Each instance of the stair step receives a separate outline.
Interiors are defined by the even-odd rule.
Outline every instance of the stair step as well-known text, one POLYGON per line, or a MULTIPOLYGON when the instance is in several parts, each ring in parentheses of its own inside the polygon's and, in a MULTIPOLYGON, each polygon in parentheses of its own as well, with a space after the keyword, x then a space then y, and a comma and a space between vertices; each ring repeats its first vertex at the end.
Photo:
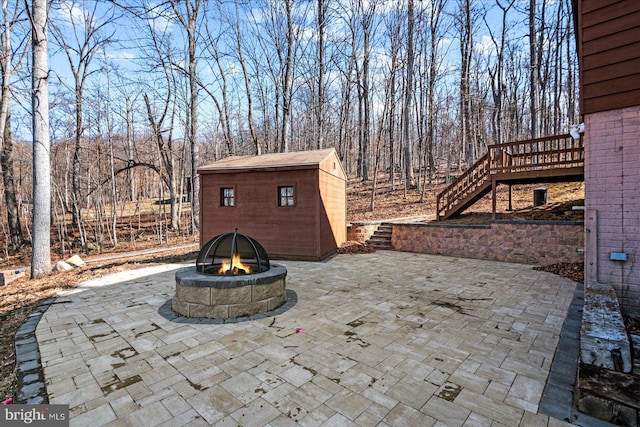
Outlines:
POLYGON ((377 238, 372 236, 368 241, 368 242, 373 243, 390 243, 391 241, 391 239, 381 238, 377 238))
POLYGON ((372 236, 374 236, 382 238, 391 238, 392 234, 392 232, 390 231, 375 231, 372 236))
POLYGON ((378 239, 372 238, 366 241, 368 242, 366 243, 377 248, 392 248, 392 244, 390 239, 378 239))
POLYGON ((372 246, 377 249, 389 249, 389 250, 393 249, 393 245, 392 247, 391 243, 380 243, 368 242, 369 245, 372 246))
POLYGON ((392 235, 393 224, 387 223, 381 223, 374 232, 370 238, 365 242, 377 249, 386 250, 391 250, 393 249, 391 241, 392 235))

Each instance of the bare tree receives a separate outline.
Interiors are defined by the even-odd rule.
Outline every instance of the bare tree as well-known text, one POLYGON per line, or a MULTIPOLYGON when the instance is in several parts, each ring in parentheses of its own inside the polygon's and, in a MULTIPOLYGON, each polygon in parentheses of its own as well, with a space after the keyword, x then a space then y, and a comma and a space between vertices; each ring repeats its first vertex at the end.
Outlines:
MULTIPOLYGON (((175 110, 177 106, 177 85, 175 71, 178 69, 171 50, 169 34, 165 33, 165 29, 156 29, 152 22, 152 17, 148 15, 147 28, 152 47, 150 53, 153 63, 153 67, 159 70, 163 84, 159 86, 166 92, 157 95, 160 100, 159 114, 155 112, 148 94, 144 93, 143 97, 146 109, 146 116, 152 133, 152 137, 160 160, 160 165, 157 169, 160 177, 160 194, 162 194, 162 184, 166 185, 169 190, 170 220, 169 228, 175 231, 178 227, 178 199, 175 157, 175 150, 173 146, 173 134, 175 115, 175 110)), ((189 71, 181 69, 189 80, 189 71)), ((191 123, 188 117, 186 122, 191 123)))
POLYGON ((169 112, 171 101, 172 92, 169 91, 165 100, 163 109, 158 118, 155 117, 148 95, 144 95, 145 104, 147 109, 147 114, 149 122, 162 164, 161 177, 169 189, 170 213, 170 229, 174 230, 178 229, 177 201, 174 152, 171 126, 169 127, 168 138, 164 139, 163 124, 169 112), (166 176, 162 173, 163 170, 166 176))
POLYGON ((206 2, 199 0, 189 0, 185 1, 169 0, 176 16, 186 33, 188 44, 188 53, 187 57, 188 67, 188 74, 189 94, 187 140, 190 146, 191 164, 191 199, 192 227, 193 231, 199 230, 199 193, 200 185, 197 170, 199 163, 198 124, 199 101, 198 97, 197 42, 197 29, 199 20, 199 16, 206 2))
POLYGON ((402 8, 399 4, 397 8, 388 18, 387 23, 387 31, 390 41, 389 45, 390 67, 388 71, 389 86, 387 92, 389 97, 388 118, 387 122, 388 130, 388 138, 389 176, 392 190, 395 190, 396 154, 395 142, 396 132, 396 107, 397 101, 396 90, 397 84, 396 79, 399 72, 399 59, 403 34, 401 30, 402 25, 401 20, 402 8))
POLYGON ((317 53, 317 67, 318 71, 317 92, 316 121, 316 127, 317 137, 316 148, 320 149, 324 147, 324 132, 325 96, 325 67, 326 36, 327 14, 329 0, 317 0, 317 26, 318 30, 317 53))
POLYGON ((32 91, 33 167, 33 209, 31 278, 37 278, 47 275, 51 272, 50 243, 50 211, 51 189, 49 156, 50 148, 49 131, 48 70, 48 29, 47 0, 33 0, 30 16, 30 20, 32 27, 32 91))
POLYGON ((471 134, 472 123, 471 114, 471 65, 473 49, 473 35, 474 13, 472 7, 472 0, 458 0, 458 12, 455 16, 459 38, 461 59, 460 72, 460 124, 461 146, 465 159, 469 165, 473 164, 477 156, 471 134))
POLYGON ((292 92, 294 35, 292 17, 292 0, 285 0, 286 22, 287 29, 286 34, 286 56, 283 64, 282 87, 282 119, 280 152, 289 152, 289 133, 291 126, 291 104, 292 92))
POLYGON ((251 80, 243 52, 244 50, 242 32, 242 28, 240 20, 238 0, 235 0, 235 21, 233 27, 235 29, 236 37, 237 58, 242 70, 244 79, 247 107, 247 119, 250 132, 251 138, 255 147, 255 154, 259 156, 262 152, 261 145, 256 132, 253 116, 253 100, 251 80))
POLYGON ((219 46, 221 43, 222 32, 214 33, 208 20, 205 20, 205 29, 203 37, 206 41, 204 49, 206 53, 205 58, 205 62, 210 62, 210 67, 212 71, 217 71, 217 77, 216 79, 217 87, 210 87, 199 79, 198 80, 200 86, 214 103, 219 116, 219 122, 229 155, 235 155, 235 148, 236 146, 232 132, 231 125, 229 101, 229 88, 223 55, 220 51, 219 46))
POLYGON ((536 23, 536 0, 529 0, 529 30, 530 62, 530 70, 529 74, 530 84, 529 99, 530 97, 530 134, 531 138, 536 138, 539 136, 538 131, 538 108, 539 86, 540 60, 540 51, 538 43, 538 33, 536 23))
POLYGON ((414 25, 415 21, 413 0, 408 0, 407 19, 407 54, 405 95, 403 109, 403 140, 405 167, 404 171, 405 187, 414 185, 414 180, 412 156, 412 129, 411 116, 413 96, 414 60, 414 25))
MULTIPOLYGON (((426 116, 427 161, 428 177, 429 184, 431 183, 435 169, 435 154, 436 124, 436 84, 439 78, 440 66, 438 59, 440 55, 438 49, 442 38, 441 27, 442 12, 448 0, 433 0, 428 8, 429 24, 429 54, 424 56, 428 59, 428 66, 426 94, 427 109, 426 116)), ((421 200, 424 199, 426 184, 422 190, 421 200)))
POLYGON ((81 18, 77 20, 73 13, 77 10, 75 2, 61 4, 62 8, 61 13, 69 18, 70 28, 64 28, 60 22, 51 26, 52 35, 58 45, 63 51, 67 59, 74 81, 73 89, 75 97, 75 120, 74 147, 71 173, 73 220, 77 226, 82 244, 86 246, 86 237, 83 231, 82 217, 83 199, 81 180, 81 155, 83 134, 85 129, 83 122, 83 108, 84 92, 88 78, 100 69, 90 69, 95 56, 99 52, 108 44, 112 42, 115 31, 111 29, 107 30, 114 21, 115 17, 113 10, 107 11, 106 15, 100 16, 99 3, 94 1, 92 9, 83 9, 81 18), (74 36, 69 37, 69 29, 74 36))
POLYGON ((25 242, 20 221, 14 178, 13 145, 10 122, 11 110, 11 81, 19 69, 27 55, 29 44, 28 38, 14 51, 11 44, 12 30, 19 21, 22 12, 19 8, 21 2, 16 1, 11 11, 7 0, 2 0, 3 29, 0 38, 0 68, 2 75, 0 94, 0 167, 2 171, 11 250, 17 251, 25 242))
POLYGON ((494 108, 492 116, 493 134, 494 143, 499 144, 504 142, 504 129, 506 125, 504 118, 504 103, 506 91, 506 86, 504 80, 505 48, 507 41, 507 17, 510 10, 513 6, 516 0, 509 0, 504 6, 500 0, 495 0, 497 6, 501 12, 501 17, 500 36, 496 37, 495 32, 492 25, 485 20, 486 26, 496 50, 496 61, 493 67, 489 67, 488 71, 491 77, 494 108))
POLYGON ((374 21, 377 5, 377 1, 365 2, 358 0, 356 6, 355 15, 353 20, 359 27, 354 26, 350 29, 353 33, 352 39, 354 46, 352 46, 351 53, 354 58, 355 70, 358 81, 356 86, 358 97, 358 144, 357 171, 358 175, 366 182, 369 178, 369 150, 371 145, 370 138, 371 115, 370 76, 371 47, 374 28, 374 21), (356 35, 358 31, 362 31, 362 63, 360 64, 356 59, 358 55, 358 47, 354 45, 359 40, 356 35))

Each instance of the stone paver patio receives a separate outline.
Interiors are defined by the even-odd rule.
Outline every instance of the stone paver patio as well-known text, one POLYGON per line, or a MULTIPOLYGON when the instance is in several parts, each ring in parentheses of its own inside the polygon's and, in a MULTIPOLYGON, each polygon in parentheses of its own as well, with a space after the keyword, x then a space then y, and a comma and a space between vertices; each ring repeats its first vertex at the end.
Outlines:
POLYGON ((277 262, 288 268, 287 287, 297 293, 298 304, 276 317, 231 324, 178 323, 161 316, 157 311, 174 295, 177 264, 120 273, 87 282, 64 293, 44 314, 36 330, 50 402, 71 405, 71 425, 148 426, 158 425, 283 426, 554 426, 570 425, 537 412, 566 313, 576 287, 570 280, 535 270, 526 265, 383 251, 364 255, 339 255, 325 262, 277 262))

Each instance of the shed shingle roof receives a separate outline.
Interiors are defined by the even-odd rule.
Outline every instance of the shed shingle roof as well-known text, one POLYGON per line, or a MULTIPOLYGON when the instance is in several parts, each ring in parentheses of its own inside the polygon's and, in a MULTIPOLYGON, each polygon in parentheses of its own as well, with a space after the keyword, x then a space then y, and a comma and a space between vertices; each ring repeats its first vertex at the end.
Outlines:
POLYGON ((199 168, 198 172, 213 171, 232 170, 253 169, 291 167, 299 167, 319 165, 322 160, 335 153, 335 148, 328 149, 283 153, 266 154, 258 156, 232 156, 199 168))

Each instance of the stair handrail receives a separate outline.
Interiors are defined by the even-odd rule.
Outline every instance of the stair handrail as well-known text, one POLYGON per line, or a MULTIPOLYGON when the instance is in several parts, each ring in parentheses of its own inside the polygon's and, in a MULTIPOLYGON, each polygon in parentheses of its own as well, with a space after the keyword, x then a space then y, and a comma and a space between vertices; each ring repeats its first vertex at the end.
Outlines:
POLYGON ((473 191, 489 177, 491 168, 490 150, 480 158, 467 170, 443 190, 438 195, 436 201, 436 215, 438 220, 457 202, 473 191))

